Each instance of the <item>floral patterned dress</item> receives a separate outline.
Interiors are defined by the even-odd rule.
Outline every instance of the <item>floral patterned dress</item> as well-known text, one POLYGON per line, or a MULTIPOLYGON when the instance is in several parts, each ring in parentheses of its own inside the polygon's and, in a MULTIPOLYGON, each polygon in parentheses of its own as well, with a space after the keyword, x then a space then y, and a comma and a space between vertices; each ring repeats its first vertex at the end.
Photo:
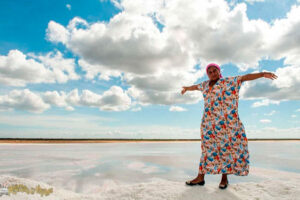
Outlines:
POLYGON ((201 146, 202 152, 199 167, 199 174, 234 174, 240 176, 246 176, 249 172, 249 159, 248 142, 243 124, 240 120, 238 113, 238 108, 239 90, 242 83, 241 80, 241 76, 236 76, 234 77, 230 77, 220 78, 211 88, 209 85, 209 80, 204 81, 197 85, 198 89, 203 92, 204 104, 204 108, 201 126, 201 146))

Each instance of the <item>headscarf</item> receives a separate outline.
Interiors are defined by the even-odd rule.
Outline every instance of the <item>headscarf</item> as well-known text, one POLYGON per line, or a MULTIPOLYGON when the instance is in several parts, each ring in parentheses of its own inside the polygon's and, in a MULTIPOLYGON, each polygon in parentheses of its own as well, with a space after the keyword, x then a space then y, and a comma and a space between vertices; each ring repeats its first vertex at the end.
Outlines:
POLYGON ((212 66, 214 66, 218 69, 220 74, 220 78, 222 78, 221 70, 219 66, 220 65, 218 65, 214 63, 211 63, 207 65, 206 69, 207 75, 208 73, 208 68, 212 66))

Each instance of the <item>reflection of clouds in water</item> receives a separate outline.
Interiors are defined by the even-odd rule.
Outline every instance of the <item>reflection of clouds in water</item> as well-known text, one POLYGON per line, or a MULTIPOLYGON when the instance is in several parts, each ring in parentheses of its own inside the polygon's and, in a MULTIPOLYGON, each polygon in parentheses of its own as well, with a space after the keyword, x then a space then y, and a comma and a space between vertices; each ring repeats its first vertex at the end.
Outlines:
MULTIPOLYGON (((37 145, 33 144, 21 145, 17 144, 11 145, 0 145, 0 174, 10 174, 14 176, 27 178, 44 182, 63 188, 74 191, 87 193, 87 191, 95 190, 99 187, 117 184, 118 185, 131 184, 144 182, 148 182, 154 177, 161 178, 165 180, 180 181, 180 183, 196 177, 201 153, 200 142, 194 142, 170 143, 128 143, 70 144, 66 145, 50 144, 37 145)), ((278 169, 288 171, 300 172, 299 165, 299 152, 300 154, 299 142, 257 142, 249 141, 250 157, 250 175, 246 177, 230 176, 231 183, 237 183, 253 181, 260 181, 265 178, 256 175, 252 167, 258 167, 278 169)), ((206 179, 208 183, 218 183, 221 177, 220 175, 207 175, 206 179)))
POLYGON ((83 170, 87 170, 97 167, 97 162, 99 161, 95 160, 83 160, 79 161, 73 161, 73 164, 77 166, 75 167, 81 168, 83 170))
POLYGON ((99 173, 95 173, 95 177, 96 175, 98 177, 102 175, 99 173))
POLYGON ((129 169, 134 170, 140 171, 147 174, 151 173, 160 172, 160 169, 158 167, 154 166, 148 166, 145 164, 141 162, 131 162, 133 163, 129 163, 127 166, 129 169))

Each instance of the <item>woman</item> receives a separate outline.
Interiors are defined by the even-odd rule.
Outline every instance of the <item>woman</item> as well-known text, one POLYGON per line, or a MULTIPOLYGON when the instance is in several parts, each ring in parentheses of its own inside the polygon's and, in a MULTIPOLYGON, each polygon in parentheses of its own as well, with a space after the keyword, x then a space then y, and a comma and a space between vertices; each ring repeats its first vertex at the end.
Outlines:
POLYGON ((248 142, 243 125, 239 118, 238 111, 238 106, 239 92, 242 82, 253 80, 264 77, 265 78, 274 79, 278 77, 270 72, 264 72, 248 74, 241 76, 229 77, 223 78, 220 71, 220 67, 216 63, 211 63, 206 68, 206 70, 209 80, 204 81, 199 84, 188 87, 183 87, 182 92, 181 90, 182 95, 187 91, 199 90, 203 93, 204 103, 204 110, 201 125, 201 146, 202 152, 199 167, 198 177, 190 181, 186 181, 187 185, 205 185, 204 176, 206 174, 222 174, 222 179, 218 188, 225 189, 228 184, 227 174, 234 174, 240 176, 246 176, 249 172, 249 159, 248 142))

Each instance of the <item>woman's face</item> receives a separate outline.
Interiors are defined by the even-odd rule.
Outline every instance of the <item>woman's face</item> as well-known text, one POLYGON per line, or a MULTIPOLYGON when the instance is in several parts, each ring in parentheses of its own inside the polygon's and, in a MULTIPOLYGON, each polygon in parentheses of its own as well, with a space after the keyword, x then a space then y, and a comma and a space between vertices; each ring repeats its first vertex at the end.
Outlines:
POLYGON ((212 66, 208 68, 207 72, 209 79, 215 81, 213 80, 218 80, 220 76, 220 73, 217 67, 212 66))

